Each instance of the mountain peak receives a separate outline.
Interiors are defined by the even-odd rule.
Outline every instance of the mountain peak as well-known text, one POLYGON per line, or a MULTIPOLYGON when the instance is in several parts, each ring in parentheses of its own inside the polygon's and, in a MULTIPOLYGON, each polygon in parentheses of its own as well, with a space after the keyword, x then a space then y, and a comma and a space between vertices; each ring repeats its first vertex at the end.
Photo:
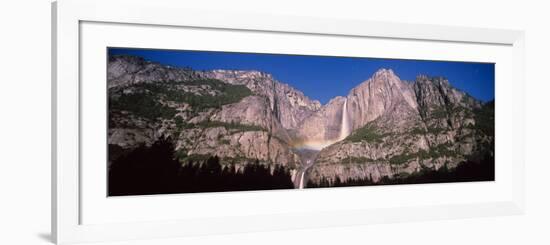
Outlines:
POLYGON ((371 80, 376 81, 382 81, 387 82, 400 81, 400 78, 394 73, 392 69, 388 69, 382 68, 378 70, 372 75, 371 80))
POLYGON ((381 68, 379 69, 375 72, 375 76, 377 74, 389 74, 394 75, 394 73, 392 69, 381 68))
POLYGON ((416 82, 418 82, 422 83, 422 82, 426 83, 426 82, 441 86, 443 85, 449 87, 451 86, 449 82, 445 77, 439 76, 438 76, 419 75, 416 78, 416 82))
POLYGON ((147 61, 143 58, 138 56, 128 55, 111 55, 107 58, 110 59, 107 61, 112 62, 118 62, 125 63, 142 65, 147 63, 147 61))
POLYGON ((261 78, 274 79, 272 75, 271 74, 256 70, 234 70, 220 69, 216 69, 214 70, 208 71, 205 73, 210 73, 221 78, 233 78, 233 79, 237 78, 244 79, 248 78, 250 79, 257 78, 261 78))
POLYGON ((388 69, 383 68, 378 70, 377 70, 367 82, 368 86, 373 87, 377 87, 396 86, 401 87, 401 83, 402 83, 400 79, 393 71, 394 70, 388 69))

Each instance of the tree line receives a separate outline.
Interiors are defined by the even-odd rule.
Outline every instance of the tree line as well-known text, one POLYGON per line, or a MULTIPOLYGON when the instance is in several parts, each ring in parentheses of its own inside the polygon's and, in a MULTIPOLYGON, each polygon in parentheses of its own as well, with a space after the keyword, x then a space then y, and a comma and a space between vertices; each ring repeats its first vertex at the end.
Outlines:
POLYGON ((212 156, 203 161, 189 161, 182 164, 175 156, 175 149, 171 139, 159 139, 151 147, 141 146, 113 161, 109 168, 108 175, 108 196, 141 195, 183 193, 210 192, 257 190, 284 189, 294 188, 290 172, 278 164, 272 169, 261 164, 258 160, 246 164, 239 170, 232 164, 224 165, 219 157, 212 156))

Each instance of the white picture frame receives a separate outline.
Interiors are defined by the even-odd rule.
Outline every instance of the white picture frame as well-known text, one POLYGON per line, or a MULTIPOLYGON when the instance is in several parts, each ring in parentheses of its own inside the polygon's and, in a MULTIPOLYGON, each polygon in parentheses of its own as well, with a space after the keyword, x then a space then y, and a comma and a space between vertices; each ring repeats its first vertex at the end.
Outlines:
MULTIPOLYGON (((273 16, 250 13, 198 11, 194 10, 183 11, 186 7, 184 2, 168 0, 153 1, 141 0, 126 1, 88 0, 60 0, 52 4, 52 188, 52 238, 58 244, 85 242, 161 238, 194 235, 212 234, 366 224, 520 214, 524 212, 524 67, 524 32, 516 30, 505 30, 351 20, 316 18, 293 16, 273 16), (82 23, 112 23, 149 26, 179 27, 218 30, 235 30, 251 32, 284 33, 307 35, 430 41, 445 43, 465 43, 506 46, 511 53, 511 80, 515 82, 509 85, 516 95, 506 112, 512 119, 510 136, 512 140, 511 170, 505 195, 490 201, 478 202, 435 203, 431 205, 400 205, 383 208, 374 208, 288 213, 270 213, 250 215, 195 217, 188 219, 179 218, 170 220, 117 222, 86 224, 82 222, 83 193, 82 189, 81 144, 81 68, 82 23)), ((498 100, 510 100, 513 98, 499 97, 498 100)))

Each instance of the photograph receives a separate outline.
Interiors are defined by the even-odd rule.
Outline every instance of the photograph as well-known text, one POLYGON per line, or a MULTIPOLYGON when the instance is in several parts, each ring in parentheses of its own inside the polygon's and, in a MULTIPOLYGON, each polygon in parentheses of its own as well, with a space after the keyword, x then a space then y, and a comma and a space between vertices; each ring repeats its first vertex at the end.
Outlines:
POLYGON ((550 138, 550 89, 548 61, 550 54, 550 16, 546 1, 423 1, 377 1, 215 0, 193 1, 161 0, 5 0, 3 18, 2 126, 1 181, 3 198, 1 210, 2 244, 45 245, 59 244, 114 245, 278 245, 393 244, 450 245, 550 243, 548 232, 550 217, 550 153, 546 148, 550 138))
POLYGON ((191 50, 171 50, 144 48, 107 47, 107 54, 107 154, 106 165, 108 196, 117 196, 315 188, 485 181, 495 181, 495 64, 476 62, 289 54, 191 50))

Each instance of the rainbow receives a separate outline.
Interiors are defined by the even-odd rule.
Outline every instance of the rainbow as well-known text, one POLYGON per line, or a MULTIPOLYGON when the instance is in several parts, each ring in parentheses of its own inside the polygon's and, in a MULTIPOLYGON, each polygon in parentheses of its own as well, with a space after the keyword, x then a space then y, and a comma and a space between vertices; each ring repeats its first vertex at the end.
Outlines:
POLYGON ((309 140, 303 141, 293 145, 294 148, 300 149, 304 149, 320 151, 328 146, 340 141, 344 140, 350 133, 349 120, 347 110, 347 97, 343 103, 342 114, 340 133, 338 139, 328 140, 309 140))

